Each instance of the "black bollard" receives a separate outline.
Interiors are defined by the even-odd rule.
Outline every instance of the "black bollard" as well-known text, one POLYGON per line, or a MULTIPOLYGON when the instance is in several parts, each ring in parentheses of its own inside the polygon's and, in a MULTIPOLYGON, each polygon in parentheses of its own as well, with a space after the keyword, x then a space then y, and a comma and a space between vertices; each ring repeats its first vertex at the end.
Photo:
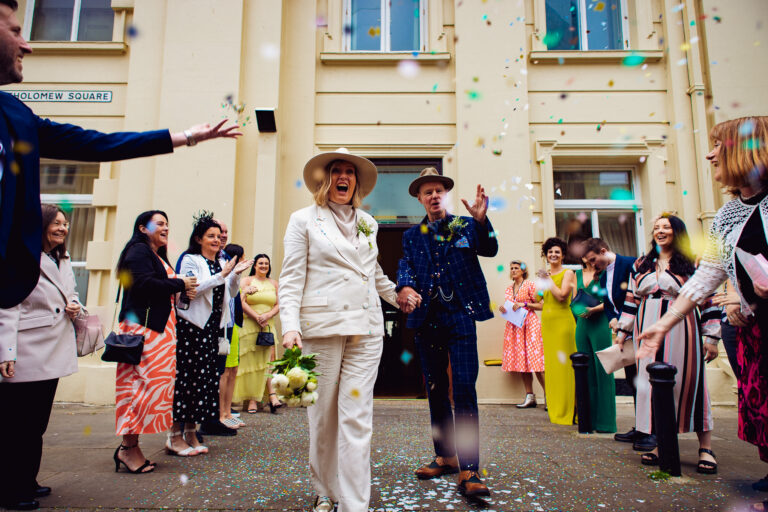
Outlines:
POLYGON ((660 469, 674 476, 681 476, 681 469, 677 434, 678 430, 673 391, 677 370, 675 366, 661 362, 653 362, 646 367, 650 377, 650 382, 652 386, 652 410, 658 448, 660 469))
POLYGON ((584 353, 576 352, 570 355, 575 374, 576 392, 576 397, 578 420, 578 429, 579 433, 590 433, 592 432, 588 378, 588 370, 590 363, 591 355, 584 353))

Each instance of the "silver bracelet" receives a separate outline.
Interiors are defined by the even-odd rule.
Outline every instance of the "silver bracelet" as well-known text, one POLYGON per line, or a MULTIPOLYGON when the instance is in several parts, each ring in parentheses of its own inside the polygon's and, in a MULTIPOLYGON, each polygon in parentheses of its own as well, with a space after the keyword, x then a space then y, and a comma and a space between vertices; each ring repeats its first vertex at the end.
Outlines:
POLYGON ((684 320, 685 319, 685 315, 684 315, 674 307, 670 306, 667 311, 680 320, 684 320))
POLYGON ((711 345, 717 347, 719 346, 719 339, 713 338, 708 336, 704 336, 703 339, 703 343, 711 345))

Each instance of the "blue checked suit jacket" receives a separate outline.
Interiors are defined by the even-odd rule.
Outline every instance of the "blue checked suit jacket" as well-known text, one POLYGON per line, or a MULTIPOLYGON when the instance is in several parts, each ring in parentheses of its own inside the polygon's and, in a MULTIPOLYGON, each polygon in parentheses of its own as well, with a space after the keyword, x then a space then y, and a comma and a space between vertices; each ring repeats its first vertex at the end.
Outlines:
MULTIPOLYGON (((476 321, 483 321, 493 317, 485 279, 478 260, 478 256, 493 257, 498 253, 498 243, 490 221, 486 216, 486 225, 481 225, 471 217, 460 217, 468 224, 450 243, 447 254, 453 290, 468 316, 476 321), (457 247, 458 241, 466 238, 467 247, 457 247)), ((399 261, 397 290, 409 286, 416 290, 422 297, 422 305, 408 316, 407 327, 418 328, 424 322, 433 292, 431 274, 433 266, 430 254, 428 238, 431 234, 422 234, 422 225, 429 223, 426 216, 421 224, 408 229, 403 235, 403 258, 399 261)), ((448 215, 445 223, 449 223, 454 216, 448 215)))
POLYGON ((40 157, 82 161, 111 161, 172 152, 173 148, 169 130, 163 130, 139 133, 129 132, 106 134, 72 125, 56 123, 36 116, 26 105, 8 93, 0 92, 0 164, 3 168, 0 191, 0 307, 7 308, 20 304, 34 288, 38 282, 42 236, 39 169, 40 157))

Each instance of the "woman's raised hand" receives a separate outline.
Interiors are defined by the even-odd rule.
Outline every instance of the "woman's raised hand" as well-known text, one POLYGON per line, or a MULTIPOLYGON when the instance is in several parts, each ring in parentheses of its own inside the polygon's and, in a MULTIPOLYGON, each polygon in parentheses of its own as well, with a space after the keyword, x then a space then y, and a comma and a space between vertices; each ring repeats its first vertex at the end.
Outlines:
POLYGON ((251 267, 253 264, 253 259, 249 259, 251 260, 240 261, 242 262, 237 263, 235 267, 234 268, 234 272, 239 275, 240 274, 244 271, 251 267))

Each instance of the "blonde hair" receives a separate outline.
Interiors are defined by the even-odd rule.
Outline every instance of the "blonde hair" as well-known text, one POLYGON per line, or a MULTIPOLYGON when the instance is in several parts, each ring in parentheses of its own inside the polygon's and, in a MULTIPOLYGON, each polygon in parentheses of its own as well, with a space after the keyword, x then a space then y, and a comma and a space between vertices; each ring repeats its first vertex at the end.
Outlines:
MULTIPOLYGON (((329 200, 331 185, 331 171, 334 165, 339 162, 344 162, 351 163, 346 160, 338 159, 329 163, 324 170, 322 179, 318 184, 313 194, 315 202, 318 206, 327 206, 329 200)), ((355 169, 356 184, 352 196, 351 203, 353 207, 358 208, 362 205, 362 198, 360 194, 359 181, 357 167, 353 165, 355 169)))
POLYGON ((738 194, 738 188, 750 185, 757 188, 762 188, 768 184, 768 116, 750 116, 727 121, 715 125, 710 132, 710 140, 722 142, 718 158, 722 173, 721 183, 733 194, 738 194))

